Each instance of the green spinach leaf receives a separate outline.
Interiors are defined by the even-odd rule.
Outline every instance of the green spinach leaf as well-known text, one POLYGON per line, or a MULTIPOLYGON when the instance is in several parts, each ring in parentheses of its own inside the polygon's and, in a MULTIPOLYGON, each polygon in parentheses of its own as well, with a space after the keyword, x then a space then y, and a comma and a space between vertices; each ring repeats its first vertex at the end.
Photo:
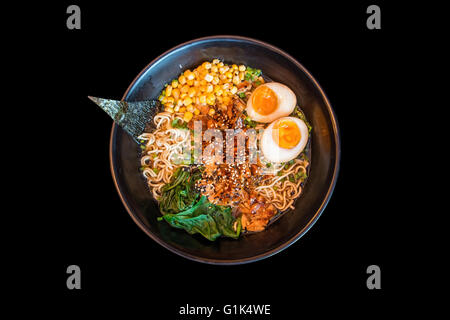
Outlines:
POLYGON ((235 238, 235 239, 239 237, 241 229, 240 219, 233 218, 230 207, 222 206, 218 206, 210 203, 205 196, 202 196, 196 204, 190 208, 177 214, 166 214, 158 219, 159 221, 164 220, 169 223, 172 227, 183 229, 191 234, 199 233, 210 241, 213 241, 222 235, 228 237, 235 238), (234 227, 236 223, 236 229, 234 227))
POLYGON ((180 167, 175 172, 170 183, 166 184, 162 189, 162 195, 160 199, 160 209, 163 214, 176 213, 186 210, 193 205, 200 194, 195 189, 195 182, 201 177, 201 173, 199 170, 191 172, 186 168, 180 167))

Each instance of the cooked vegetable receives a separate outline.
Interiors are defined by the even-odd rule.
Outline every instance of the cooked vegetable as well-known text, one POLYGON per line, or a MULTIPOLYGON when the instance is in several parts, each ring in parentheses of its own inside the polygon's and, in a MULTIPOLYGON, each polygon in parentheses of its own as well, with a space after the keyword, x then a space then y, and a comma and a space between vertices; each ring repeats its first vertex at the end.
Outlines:
POLYGON ((303 180, 307 178, 307 174, 304 172, 302 171, 295 174, 295 179, 297 180, 301 179, 303 180))
POLYGON ((296 106, 292 114, 290 115, 299 118, 305 123, 308 128, 308 132, 311 132, 312 127, 306 119, 305 115, 304 114, 299 108, 300 107, 296 106))
POLYGON ((241 229, 241 224, 240 219, 233 218, 230 207, 216 205, 209 203, 206 197, 202 196, 196 204, 190 208, 177 214, 166 214, 163 216, 158 218, 159 221, 164 220, 174 227, 186 230, 188 233, 193 234, 198 233, 200 234, 209 240, 213 241, 222 235, 223 236, 230 237, 235 239, 239 237, 241 229))
POLYGON ((247 66, 247 70, 245 74, 245 80, 248 80, 253 81, 258 77, 261 75, 261 70, 259 69, 248 67, 247 66))
POLYGON ((173 120, 171 124, 173 128, 177 128, 186 129, 187 127, 187 122, 185 122, 181 119, 177 118, 173 120))
POLYGON ((247 116, 244 121, 244 122, 246 126, 246 127, 251 128, 255 128, 257 124, 258 123, 252 120, 251 119, 251 118, 247 116))
POLYGON ((162 189, 162 193, 160 201, 160 209, 163 214, 174 214, 185 210, 191 207, 197 199, 199 195, 199 193, 195 191, 195 182, 200 178, 201 174, 199 170, 192 172, 192 173, 180 166, 175 172, 170 183, 166 184, 162 189))
POLYGON ((307 152, 303 152, 301 153, 299 158, 302 160, 309 162, 309 159, 306 153, 307 152))

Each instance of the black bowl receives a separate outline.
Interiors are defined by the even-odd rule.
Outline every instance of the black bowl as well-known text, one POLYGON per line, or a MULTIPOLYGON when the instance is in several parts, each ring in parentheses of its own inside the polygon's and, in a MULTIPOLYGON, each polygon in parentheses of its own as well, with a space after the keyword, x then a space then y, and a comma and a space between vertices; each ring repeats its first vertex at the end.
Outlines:
POLYGON ((294 91, 301 107, 313 127, 311 135, 311 155, 310 174, 303 191, 295 206, 295 210, 286 213, 266 230, 262 232, 241 237, 237 240, 221 238, 212 243, 198 235, 191 235, 182 230, 173 228, 163 221, 158 222, 157 218, 160 214, 157 204, 153 199, 139 170, 140 164, 140 148, 121 128, 114 124, 111 135, 110 148, 110 159, 113 178, 120 197, 129 214, 140 228, 159 244, 175 253, 192 260, 214 264, 241 264, 259 260, 270 256, 284 249, 304 235, 320 216, 327 204, 335 186, 339 167, 340 153, 340 144, 337 121, 327 97, 315 79, 299 62, 278 48, 258 40, 233 36, 215 36, 193 40, 182 44, 162 54, 145 67, 128 88, 123 99, 129 101, 156 99, 166 83, 188 68, 192 69, 204 61, 218 58, 228 63, 243 64, 260 69, 271 79, 286 84, 294 91))

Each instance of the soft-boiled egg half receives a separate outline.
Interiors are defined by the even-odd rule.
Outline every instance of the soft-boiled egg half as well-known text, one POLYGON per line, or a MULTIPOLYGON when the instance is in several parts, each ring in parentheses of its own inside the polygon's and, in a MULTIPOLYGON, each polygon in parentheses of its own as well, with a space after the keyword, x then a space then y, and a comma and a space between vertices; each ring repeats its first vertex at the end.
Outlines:
POLYGON ((270 82, 258 86, 252 93, 247 102, 247 106, 246 111, 251 120, 259 122, 268 123, 273 121, 278 118, 286 116, 292 113, 297 103, 295 94, 290 88, 283 84, 275 82, 270 82))
POLYGON ((261 138, 261 150, 266 160, 275 163, 285 162, 296 158, 304 149, 308 140, 308 129, 305 123, 301 119, 293 117, 283 117, 270 124, 264 131, 261 138))

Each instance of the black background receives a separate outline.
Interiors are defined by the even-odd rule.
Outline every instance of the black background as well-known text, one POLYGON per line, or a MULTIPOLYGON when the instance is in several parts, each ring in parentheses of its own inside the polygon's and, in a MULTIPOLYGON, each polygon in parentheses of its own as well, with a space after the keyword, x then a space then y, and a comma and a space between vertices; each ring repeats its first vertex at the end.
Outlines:
POLYGON ((39 146, 39 162, 43 177, 48 184, 36 204, 45 208, 45 216, 37 226, 36 249, 32 254, 45 270, 42 288, 51 300, 73 312, 83 313, 88 306, 93 312, 114 314, 118 309, 141 313, 146 318, 195 319, 176 315, 180 307, 186 304, 222 306, 226 304, 271 304, 272 319, 296 318, 311 310, 318 314, 330 311, 343 315, 365 316, 382 314, 397 302, 395 297, 404 293, 408 249, 398 229, 401 202, 396 191, 400 183, 396 155, 402 149, 396 136, 395 113, 390 111, 390 120, 386 121, 382 111, 396 103, 395 93, 405 57, 400 51, 409 35, 399 20, 400 10, 381 2, 296 4, 280 1, 265 3, 259 2, 179 3, 167 1, 151 4, 124 2, 120 4, 64 1, 60 4, 44 7, 45 19, 41 20, 36 35, 39 45, 29 49, 38 55, 34 63, 40 73, 33 81, 39 98, 51 98, 46 104, 46 112, 53 117, 52 126, 41 126, 39 133, 48 143, 39 146), (87 99, 88 95, 120 99, 135 76, 152 60, 165 51, 183 42, 199 37, 220 34, 243 35, 268 42, 291 54, 311 72, 325 91, 337 115, 342 141, 341 169, 334 193, 323 215, 307 234, 287 249, 263 261, 239 266, 213 266, 189 261, 170 252, 153 241, 138 228, 130 218, 117 195, 110 172, 108 148, 112 119, 87 99), (72 264, 80 265, 82 272, 82 290, 68 290, 66 286, 66 267, 72 264), (366 29, 366 7, 371 4, 379 4, 382 14, 382 30, 366 29), (81 7, 81 30, 68 30, 66 8, 73 3, 81 7), (371 263, 381 267, 381 290, 368 290, 366 269, 371 263), (157 312, 165 316, 153 317, 157 312))

